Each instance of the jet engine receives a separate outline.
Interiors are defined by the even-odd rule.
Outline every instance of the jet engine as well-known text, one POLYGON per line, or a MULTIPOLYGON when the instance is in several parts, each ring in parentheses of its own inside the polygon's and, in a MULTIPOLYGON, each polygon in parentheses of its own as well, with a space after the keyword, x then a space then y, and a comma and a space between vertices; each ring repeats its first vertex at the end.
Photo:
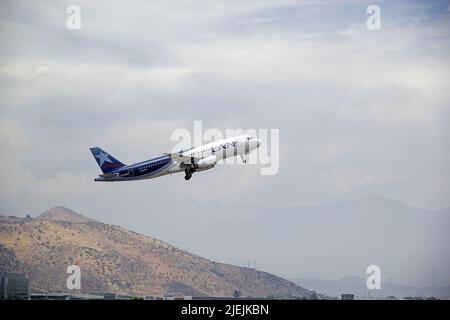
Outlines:
POLYGON ((216 156, 209 156, 199 160, 196 164, 196 165, 199 170, 199 171, 213 168, 217 163, 217 159, 216 156))

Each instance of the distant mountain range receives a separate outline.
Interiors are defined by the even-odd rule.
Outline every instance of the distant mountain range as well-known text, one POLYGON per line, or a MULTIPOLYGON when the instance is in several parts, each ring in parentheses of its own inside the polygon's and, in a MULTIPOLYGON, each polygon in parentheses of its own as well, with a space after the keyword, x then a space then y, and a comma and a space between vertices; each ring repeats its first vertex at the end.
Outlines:
POLYGON ((366 267, 373 264, 380 266, 382 273, 382 281, 391 278, 397 283, 402 283, 414 287, 427 287, 432 285, 433 272, 436 271, 437 285, 450 285, 450 251, 448 247, 450 240, 450 207, 437 210, 418 209, 393 200, 380 197, 371 197, 353 201, 312 206, 275 206, 253 203, 187 202, 180 206, 176 204, 169 204, 163 213, 155 213, 148 210, 146 218, 153 223, 143 223, 137 227, 141 232, 153 234, 162 239, 168 239, 174 244, 215 260, 230 262, 234 264, 254 266, 255 262, 258 267, 286 278, 313 276, 336 279, 350 275, 366 278, 366 267))
POLYGON ((306 277, 305 278, 291 279, 296 283, 322 294, 326 294, 327 296, 338 297, 344 293, 353 294, 357 297, 378 297, 382 298, 391 297, 399 298, 414 297, 423 297, 450 298, 450 286, 439 286, 420 288, 403 285, 394 283, 391 279, 381 284, 381 288, 378 290, 368 290, 366 284, 366 279, 361 277, 347 277, 336 280, 325 280, 320 278, 306 277))
POLYGON ((164 242, 112 225, 105 224, 83 216, 69 209, 62 207, 55 207, 45 212, 36 218, 23 218, 0 216, 0 272, 20 272, 30 277, 32 290, 46 292, 69 292, 66 286, 68 275, 65 271, 69 265, 78 265, 81 270, 81 293, 96 293, 113 292, 119 294, 142 296, 161 296, 165 294, 202 296, 229 296, 236 295, 258 297, 309 297, 310 292, 291 282, 263 271, 214 262, 189 253, 164 242))

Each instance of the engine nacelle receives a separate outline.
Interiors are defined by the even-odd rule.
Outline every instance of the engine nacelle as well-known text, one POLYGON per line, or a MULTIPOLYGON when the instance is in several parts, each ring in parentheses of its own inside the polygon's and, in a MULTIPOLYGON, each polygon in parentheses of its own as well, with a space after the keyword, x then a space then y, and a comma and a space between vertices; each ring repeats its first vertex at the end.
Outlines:
POLYGON ((216 156, 208 156, 198 161, 196 165, 197 165, 198 169, 203 170, 209 169, 214 167, 217 163, 217 159, 216 156))

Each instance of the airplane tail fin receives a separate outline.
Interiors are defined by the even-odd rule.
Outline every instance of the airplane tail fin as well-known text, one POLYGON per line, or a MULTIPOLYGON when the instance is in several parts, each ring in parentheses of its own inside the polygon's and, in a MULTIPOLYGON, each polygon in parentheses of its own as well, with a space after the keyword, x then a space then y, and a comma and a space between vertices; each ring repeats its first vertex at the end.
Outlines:
POLYGON ((105 151, 98 147, 94 147, 89 149, 96 160, 99 166, 103 173, 109 173, 121 167, 122 167, 126 165, 124 164, 109 154, 105 151))

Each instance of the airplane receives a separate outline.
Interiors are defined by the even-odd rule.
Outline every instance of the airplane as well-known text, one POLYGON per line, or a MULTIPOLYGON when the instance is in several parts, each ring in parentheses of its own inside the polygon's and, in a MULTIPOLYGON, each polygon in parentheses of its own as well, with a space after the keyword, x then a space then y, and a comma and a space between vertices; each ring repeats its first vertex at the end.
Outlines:
POLYGON ((261 140, 249 135, 241 135, 210 143, 173 153, 165 153, 161 156, 148 160, 129 165, 126 165, 99 147, 89 148, 103 173, 96 177, 95 181, 109 182, 116 181, 127 181, 148 179, 185 171, 185 180, 189 180, 194 172, 204 171, 212 168, 221 160, 232 157, 240 156, 243 163, 246 163, 244 156, 256 149, 262 144, 261 140))

